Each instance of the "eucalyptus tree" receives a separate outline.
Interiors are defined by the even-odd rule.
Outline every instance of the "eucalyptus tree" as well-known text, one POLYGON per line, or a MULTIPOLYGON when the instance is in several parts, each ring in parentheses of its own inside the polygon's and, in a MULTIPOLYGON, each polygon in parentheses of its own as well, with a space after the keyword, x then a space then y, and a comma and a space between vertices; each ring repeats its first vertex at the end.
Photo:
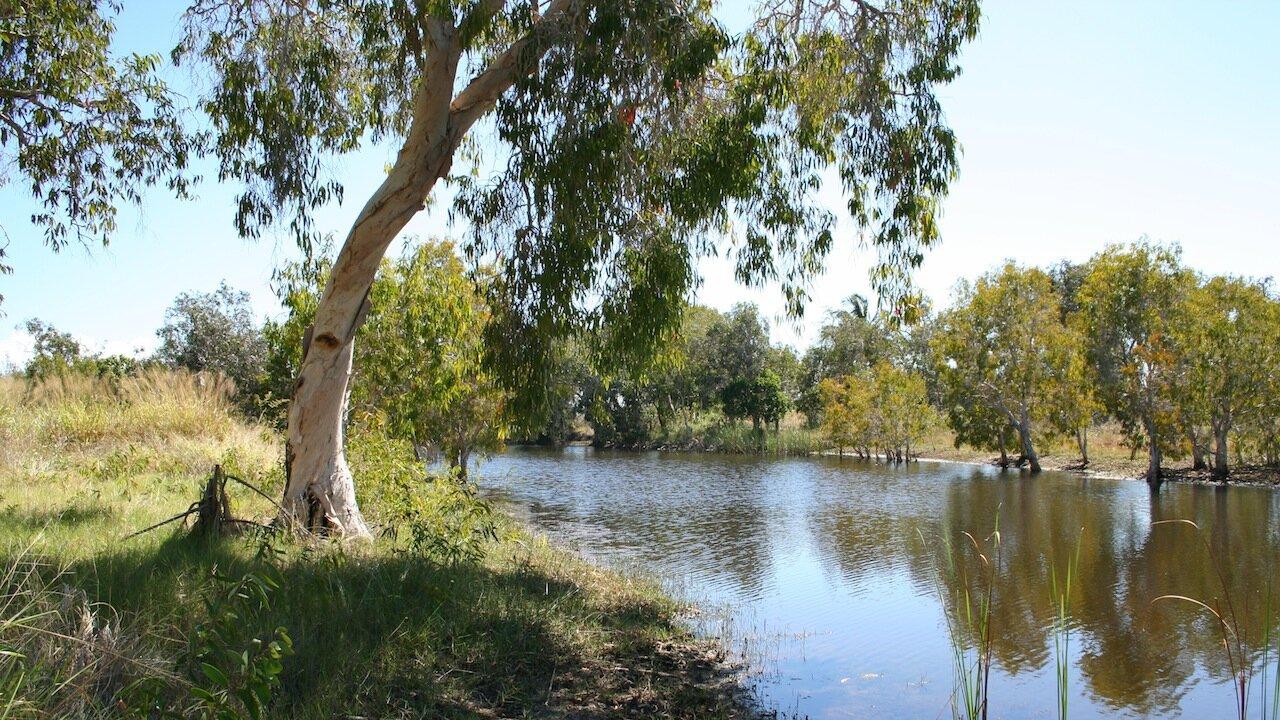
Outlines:
POLYGON ((1143 241, 1130 246, 1112 245, 1092 258, 1076 296, 1079 308, 1073 317, 1086 343, 1087 360, 1097 374, 1097 396, 1109 414, 1120 422, 1134 443, 1145 442, 1148 452, 1147 482, 1157 489, 1161 481, 1161 460, 1167 448, 1176 447, 1177 421, 1176 391, 1181 349, 1176 346, 1177 330, 1187 310, 1187 295, 1195 280, 1180 264, 1180 250, 1143 241))
POLYGON ((1060 300, 1049 275, 1039 269, 1019 267, 1010 261, 1001 269, 981 277, 973 286, 961 286, 953 309, 941 315, 933 340, 943 382, 988 408, 1017 432, 1022 461, 1028 463, 1032 472, 1041 470, 1034 435, 1052 430, 1053 402, 1066 394, 1055 386, 1072 381, 1071 368, 1078 363, 1079 344, 1077 336, 1060 321, 1060 300))
POLYGON ((212 89, 201 105, 210 118, 222 178, 243 181, 235 222, 242 235, 256 235, 271 223, 284 222, 305 241, 314 230, 313 211, 346 190, 323 170, 327 158, 356 149, 367 139, 400 147, 381 185, 367 196, 334 262, 289 406, 284 513, 340 533, 367 534, 343 451, 342 415, 356 332, 380 259, 404 225, 428 203, 441 180, 455 187, 454 212, 472 228, 467 253, 499 264, 494 319, 487 334, 495 373, 518 392, 511 407, 521 414, 539 409, 561 339, 581 334, 593 359, 612 364, 641 363, 678 323, 685 299, 696 282, 696 259, 728 245, 739 280, 779 282, 794 313, 803 307, 805 280, 821 267, 832 240, 833 217, 817 200, 824 172, 834 167, 854 222, 882 253, 872 276, 880 289, 899 289, 936 235, 935 209, 956 168, 956 144, 934 90, 957 75, 956 53, 978 30, 978 0, 778 0, 765 4, 743 32, 732 36, 715 20, 713 2, 556 0, 244 0, 196 0, 185 15, 186 34, 174 58, 204 66, 212 89))
MULTIPOLYGON (((118 3, 87 0, 7 0, 0 11, 0 165, 0 187, 13 180, 25 186, 36 202, 29 221, 43 231, 45 242, 56 251, 74 242, 89 245, 108 242, 115 228, 117 207, 123 202, 137 202, 144 187, 163 182, 179 196, 185 196, 191 179, 184 171, 200 137, 185 131, 175 99, 157 73, 162 58, 156 55, 113 56, 110 51, 118 3)), ((0 273, 8 273, 4 246, 0 243, 0 273)))
POLYGON ((1264 284, 1239 278, 1212 277, 1190 292, 1188 308, 1180 336, 1186 381, 1177 398, 1179 403, 1192 406, 1188 414, 1200 416, 1209 427, 1213 441, 1213 475, 1225 479, 1229 471, 1228 441, 1237 427, 1265 421, 1272 410, 1269 400, 1271 379, 1280 369, 1280 309, 1264 284))

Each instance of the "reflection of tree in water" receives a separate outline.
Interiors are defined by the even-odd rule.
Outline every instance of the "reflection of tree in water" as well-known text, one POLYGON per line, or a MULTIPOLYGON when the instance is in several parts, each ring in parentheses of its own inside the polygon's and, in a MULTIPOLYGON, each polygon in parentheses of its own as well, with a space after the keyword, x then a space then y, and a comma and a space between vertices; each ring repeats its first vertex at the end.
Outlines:
MULTIPOLYGON (((1199 666, 1217 681, 1230 678, 1217 627, 1188 603, 1151 602, 1163 594, 1178 594, 1208 601, 1225 600, 1217 570, 1190 526, 1150 525, 1154 521, 1178 518, 1193 519, 1206 532, 1247 638, 1261 640, 1267 589, 1280 558, 1280 495, 1243 488, 1169 487, 1157 498, 1133 500, 1131 486, 1105 481, 996 477, 977 471, 971 481, 946 484, 938 518, 841 508, 818 519, 817 547, 852 585, 888 565, 907 568, 917 585, 931 587, 940 580, 948 611, 956 612, 960 590, 954 577, 937 570, 948 566, 942 532, 957 544, 966 529, 981 540, 993 529, 999 508, 1002 565, 992 610, 993 652, 998 667, 1011 674, 1037 670, 1052 663, 1052 625, 1055 615, 1049 568, 1063 572, 1080 539, 1078 574, 1070 600, 1073 646, 1081 648, 1078 669, 1093 695, 1107 706, 1157 714, 1174 709, 1199 666)), ((968 577, 978 578, 976 565, 969 565, 968 577)), ((975 563, 973 552, 965 552, 966 562, 975 563)))

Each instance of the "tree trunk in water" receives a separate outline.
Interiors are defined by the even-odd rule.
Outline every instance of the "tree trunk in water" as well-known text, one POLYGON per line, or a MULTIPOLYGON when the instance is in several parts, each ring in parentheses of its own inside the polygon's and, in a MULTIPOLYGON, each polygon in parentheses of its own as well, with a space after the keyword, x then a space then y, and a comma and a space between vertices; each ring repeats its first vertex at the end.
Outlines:
POLYGON ((1041 472, 1041 468, 1037 453, 1034 448, 1031 434, 1030 421, 1028 416, 1028 412, 1024 409, 1019 422, 1016 427, 1019 434, 1023 458, 1029 463, 1031 473, 1037 473, 1041 472))
POLYGON ((1028 462, 1031 473, 1040 473, 1042 468, 1039 461, 1038 454, 1034 448, 1029 430, 1024 425, 1019 428, 1023 457, 1028 462))
POLYGON ((1148 484, 1154 489, 1158 489, 1162 481, 1161 472, 1161 452, 1155 434, 1154 428, 1149 421, 1147 424, 1147 437, 1149 462, 1146 477, 1148 484))
POLYGON ((1215 428, 1215 438, 1214 459, 1213 476, 1218 479, 1225 481, 1229 472, 1228 439, 1228 435, 1225 423, 1215 428))
POLYGON ((1076 436, 1078 448, 1081 455, 1082 466, 1088 466, 1089 462, 1088 453, 1088 429, 1084 427, 1076 429, 1076 436))
POLYGON ((1002 468, 1007 468, 1009 464, 1006 447, 1006 432, 1003 427, 998 434, 998 441, 1000 452, 1000 457, 999 466, 1002 468))

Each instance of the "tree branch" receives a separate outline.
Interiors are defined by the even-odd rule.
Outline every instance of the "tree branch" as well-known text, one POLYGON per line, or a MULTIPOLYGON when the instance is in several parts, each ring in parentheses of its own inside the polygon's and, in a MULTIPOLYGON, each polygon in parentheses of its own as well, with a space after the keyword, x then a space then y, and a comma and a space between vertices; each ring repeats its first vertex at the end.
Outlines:
MULTIPOLYGON (((554 33, 576 12, 580 0, 553 0, 544 13, 533 25, 527 34, 512 43, 510 47, 499 55, 456 96, 450 105, 451 120, 458 138, 496 104, 498 98, 515 83, 521 60, 528 60, 523 55, 530 46, 554 33)), ((532 49, 539 58, 548 48, 548 43, 539 43, 532 49)))

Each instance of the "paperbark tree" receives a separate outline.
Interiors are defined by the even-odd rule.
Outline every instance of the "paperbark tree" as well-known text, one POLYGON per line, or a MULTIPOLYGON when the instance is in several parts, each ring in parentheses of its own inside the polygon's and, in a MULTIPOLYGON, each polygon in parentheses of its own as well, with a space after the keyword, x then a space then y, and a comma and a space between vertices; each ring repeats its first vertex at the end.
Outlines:
POLYGON ((302 0, 197 0, 186 13, 187 35, 174 58, 199 61, 214 77, 202 106, 212 122, 223 179, 244 181, 235 221, 245 236, 282 221, 306 244, 315 231, 311 211, 344 192, 323 170, 326 160, 372 141, 395 140, 400 149, 382 184, 364 204, 344 242, 319 305, 288 415, 286 515, 309 529, 368 535, 343 452, 343 415, 355 337, 378 264, 388 246, 444 179, 457 188, 455 210, 474 231, 466 252, 498 266, 494 318, 488 333, 494 372, 518 392, 511 409, 530 414, 545 406, 548 375, 567 336, 586 335, 595 360, 640 362, 677 326, 684 299, 696 281, 696 258, 714 251, 727 226, 736 239, 737 272, 743 281, 779 281, 796 313, 803 306, 805 282, 830 249, 833 218, 816 200, 824 170, 836 168, 853 218, 883 251, 874 275, 880 289, 900 288, 935 236, 934 209, 956 169, 955 143, 933 90, 956 76, 955 55, 978 28, 977 0, 904 0, 770 3, 743 36, 731 37, 715 21, 712 4, 652 0, 596 1, 302 0), (449 173, 467 135, 487 115, 480 138, 466 148, 473 175, 449 173))
POLYGON ((1208 454, 1208 440, 1213 440, 1213 476, 1224 481, 1229 473, 1229 444, 1231 436, 1241 424, 1247 425, 1260 415, 1258 411, 1268 393, 1268 382, 1277 369, 1277 346, 1280 342, 1280 313, 1265 284, 1240 278, 1212 277, 1189 292, 1187 310, 1177 333, 1183 370, 1179 377, 1177 400, 1182 415, 1191 417, 1207 430, 1199 448, 1193 439, 1192 452, 1199 470, 1204 466, 1202 458, 1208 454))
MULTIPOLYGON (((954 308, 941 317, 932 340, 944 384, 970 399, 967 404, 982 404, 1017 432, 1021 457, 1033 473, 1041 471, 1034 435, 1056 429, 1051 420, 1060 413, 1054 403, 1066 401, 1070 394, 1060 386, 1073 381, 1071 370, 1079 361, 1079 343, 1076 335, 1063 324, 1059 310, 1060 302, 1049 274, 1039 270, 1008 263, 1000 270, 981 277, 974 286, 960 289, 954 308)), ((958 410, 952 417, 963 416, 958 410)))
POLYGON ((1143 242, 1130 246, 1111 246, 1090 260, 1087 273, 1077 293, 1079 308, 1073 319, 1086 342, 1088 362, 1097 371, 1099 396, 1108 413, 1119 421, 1130 435, 1144 440, 1148 451, 1147 482, 1156 490, 1162 481, 1161 467, 1163 455, 1177 431, 1175 393, 1178 361, 1177 330, 1185 314, 1187 295, 1195 279, 1180 265, 1180 250, 1143 242))

